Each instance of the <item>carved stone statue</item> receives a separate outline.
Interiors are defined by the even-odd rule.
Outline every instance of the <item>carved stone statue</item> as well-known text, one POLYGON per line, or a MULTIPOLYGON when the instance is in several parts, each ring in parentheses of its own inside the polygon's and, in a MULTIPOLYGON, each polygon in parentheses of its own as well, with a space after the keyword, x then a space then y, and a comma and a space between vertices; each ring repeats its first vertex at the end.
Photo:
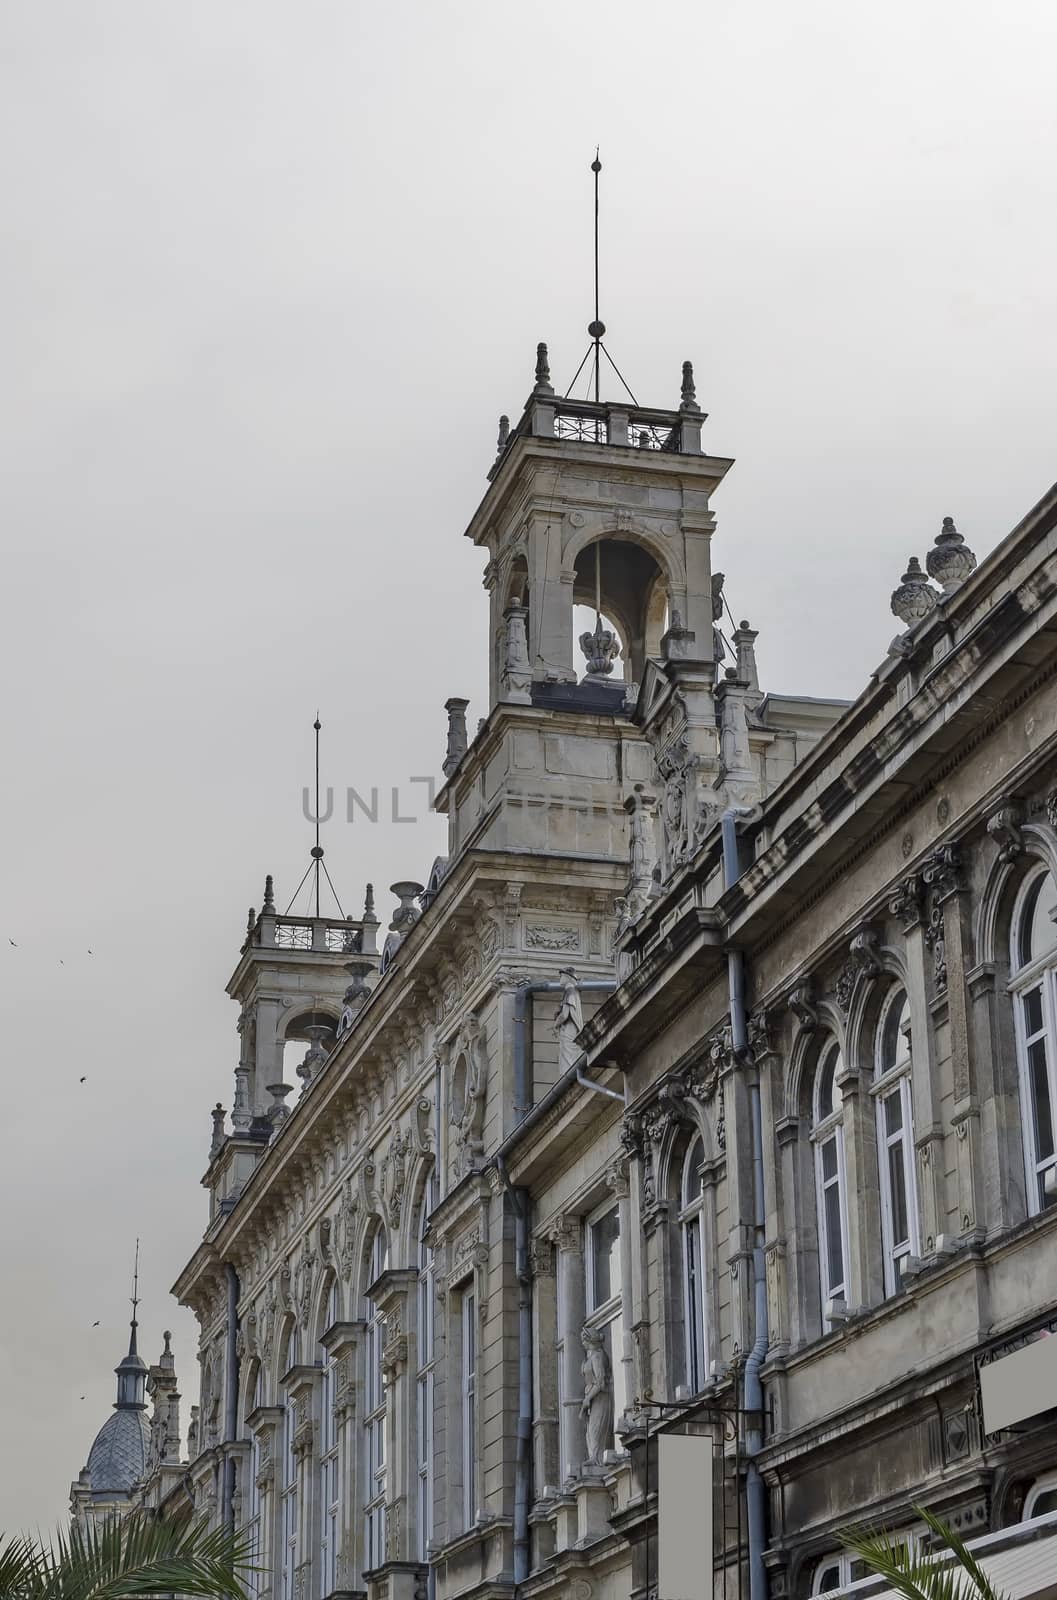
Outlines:
POLYGON ((600 1465, 603 1453, 611 1445, 613 1417, 612 1375, 602 1333, 595 1329, 584 1327, 581 1336, 585 1354, 582 1370, 584 1385, 584 1395, 580 1410, 586 1424, 586 1465, 600 1465))
POLYGON ((554 1029, 558 1040, 558 1065, 559 1075, 570 1069, 582 1052, 576 1040, 584 1025, 583 1013, 577 976, 572 969, 561 969, 559 973, 559 980, 563 986, 562 1001, 555 1015, 554 1029))
POLYGON ((725 575, 721 572, 712 574, 711 585, 713 623, 713 646, 714 660, 718 663, 725 659, 726 652, 718 624, 722 622, 724 610, 723 589, 725 575))

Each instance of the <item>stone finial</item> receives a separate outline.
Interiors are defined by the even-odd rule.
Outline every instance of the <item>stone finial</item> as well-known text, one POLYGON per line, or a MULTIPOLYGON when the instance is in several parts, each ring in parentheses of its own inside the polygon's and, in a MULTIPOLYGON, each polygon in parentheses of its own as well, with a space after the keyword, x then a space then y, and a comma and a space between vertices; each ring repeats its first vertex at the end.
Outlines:
POLYGON ((945 594, 953 593, 968 577, 977 565, 977 557, 966 545, 963 537, 956 528, 953 518, 947 515, 943 520, 940 533, 936 536, 933 547, 926 555, 926 568, 928 573, 942 588, 945 594))
POLYGON ((751 703, 756 704, 760 698, 758 671, 755 653, 755 642, 758 636, 758 631, 751 628, 749 622, 743 619, 732 636, 736 655, 736 669, 737 679, 749 686, 751 703))
POLYGON ((696 402, 696 390, 692 363, 688 360, 682 363, 681 409, 695 411, 699 409, 696 402))
POLYGON ((612 673, 614 662, 620 654, 619 643, 612 631, 603 627, 601 615, 598 615, 594 631, 581 633, 579 643, 587 662, 586 680, 600 680, 612 673))
POLYGON ((285 1100, 293 1091, 293 1087, 282 1081, 266 1085, 266 1090, 272 1097, 272 1105, 268 1107, 267 1114, 274 1131, 278 1131, 291 1114, 290 1108, 286 1106, 285 1100))
POLYGON ((934 610, 937 603, 937 593, 930 585, 916 557, 911 557, 899 587, 891 594, 891 611, 907 628, 912 627, 929 615, 934 610))
POLYGON ((209 1156, 211 1161, 218 1155, 223 1148, 225 1141, 225 1109, 219 1101, 211 1112, 212 1126, 212 1133, 209 1156))
POLYGON ((552 392, 551 379, 548 356, 548 348, 545 342, 540 342, 537 346, 535 377, 535 387, 537 391, 552 392))
POLYGON ((407 879, 390 885, 390 892, 397 897, 399 903, 394 912, 390 927, 391 931, 405 937, 421 914, 416 902, 418 896, 422 894, 424 885, 407 879))
POLYGON ((327 1027, 312 1026, 306 1030, 310 1043, 306 1056, 296 1068, 297 1074, 306 1086, 311 1083, 327 1060, 329 1052, 323 1048, 322 1040, 331 1032, 327 1027))
POLYGON ((256 921, 256 909, 252 905, 248 909, 246 934, 252 934, 256 921))
POLYGON ((501 678, 502 698, 507 703, 531 704, 531 672, 528 653, 526 612, 520 600, 515 597, 503 613, 506 630, 504 664, 501 678))
POLYGON ((262 915, 275 916, 275 903, 274 898, 273 875, 267 874, 265 880, 262 915))
POLYGON ((344 994, 343 1008, 338 1027, 337 1038, 342 1039, 352 1026, 359 1011, 365 1003, 371 992, 367 979, 375 969, 372 963, 365 960, 348 962, 344 968, 350 975, 351 981, 344 994))
POLYGON ((446 779, 452 777, 459 766, 468 748, 466 721, 466 710, 470 701, 461 698, 453 697, 445 701, 445 709, 448 715, 447 746, 445 759, 442 764, 442 771, 446 779))
POLYGON ((497 443, 497 455, 501 455, 505 449, 509 439, 510 433, 510 425, 509 418, 506 414, 502 414, 499 419, 497 443))
POLYGON ((361 930, 359 944, 359 953, 366 955, 377 955, 377 932, 379 924, 375 909, 373 885, 369 882, 366 886, 364 909, 361 921, 361 930))

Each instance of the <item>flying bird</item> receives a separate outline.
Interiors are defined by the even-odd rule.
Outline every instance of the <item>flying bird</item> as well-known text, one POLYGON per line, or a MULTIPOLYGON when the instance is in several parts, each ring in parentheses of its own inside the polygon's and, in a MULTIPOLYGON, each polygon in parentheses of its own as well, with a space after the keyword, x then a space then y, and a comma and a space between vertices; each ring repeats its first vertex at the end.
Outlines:
POLYGON ((16 948, 18 947, 15 941, 9 938, 9 944, 16 948))
POLYGON ((100 1326, 100 1320, 97 1319, 97 1320, 93 1322, 92 1327, 96 1327, 100 1326))
POLYGON ((81 1076, 79 1080, 79 1082, 83 1084, 86 1080, 86 1076, 81 1076))
POLYGON ((90 956, 94 953, 93 952, 90 948, 86 951, 90 956))

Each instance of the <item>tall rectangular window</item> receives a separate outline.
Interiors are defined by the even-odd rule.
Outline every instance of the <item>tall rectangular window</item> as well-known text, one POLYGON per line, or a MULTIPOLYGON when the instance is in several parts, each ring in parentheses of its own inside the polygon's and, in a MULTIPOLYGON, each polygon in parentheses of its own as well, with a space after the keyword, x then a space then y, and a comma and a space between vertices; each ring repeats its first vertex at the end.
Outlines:
MULTIPOLYGON (((386 1396, 382 1366, 382 1357, 385 1339, 385 1321, 377 1306, 368 1298, 365 1304, 365 1314, 364 1453, 364 1571, 371 1571, 382 1565, 385 1559, 386 1482, 386 1396)), ((379 1230, 375 1237, 370 1266, 370 1282, 375 1281, 387 1267, 387 1254, 384 1234, 379 1230)))
POLYGON ((423 1199, 419 1228, 419 1259, 417 1345, 417 1428, 418 1496, 418 1553, 420 1561, 426 1562, 433 1531, 433 1416, 435 1337, 435 1271, 433 1251, 426 1242, 426 1227, 435 1192, 432 1183, 423 1199))
POLYGON ((473 1289, 467 1289, 462 1296, 462 1431, 463 1525, 465 1530, 473 1526, 477 1517, 477 1322, 476 1297, 473 1289))
POLYGON ((598 1331, 607 1358, 611 1382, 612 1409, 608 1440, 603 1447, 611 1448, 614 1442, 613 1426, 627 1409, 623 1359, 623 1332, 624 1328, 620 1244, 619 1206, 613 1204, 590 1217, 586 1224, 587 1326, 598 1331))

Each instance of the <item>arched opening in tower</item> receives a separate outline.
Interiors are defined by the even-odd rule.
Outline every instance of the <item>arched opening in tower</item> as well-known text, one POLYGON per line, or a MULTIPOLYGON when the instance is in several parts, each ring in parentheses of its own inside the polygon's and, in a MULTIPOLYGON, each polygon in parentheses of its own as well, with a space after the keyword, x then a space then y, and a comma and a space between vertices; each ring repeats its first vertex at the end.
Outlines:
POLYGON ((573 629, 583 665, 583 678, 641 684, 647 657, 660 655, 660 641, 668 624, 669 598, 666 578, 655 558, 639 544, 619 538, 603 537, 585 546, 576 556, 573 592, 573 629))

